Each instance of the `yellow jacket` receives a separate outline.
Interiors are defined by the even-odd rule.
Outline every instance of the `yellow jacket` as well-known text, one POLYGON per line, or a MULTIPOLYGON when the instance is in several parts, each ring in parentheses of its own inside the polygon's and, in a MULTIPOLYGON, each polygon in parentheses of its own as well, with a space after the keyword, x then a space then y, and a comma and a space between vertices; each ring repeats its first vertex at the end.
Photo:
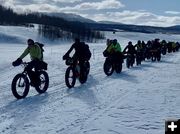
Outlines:
POLYGON ((122 52, 122 51, 121 47, 119 43, 114 44, 116 45, 112 44, 110 44, 107 48, 107 52, 111 53, 116 52, 122 52))
POLYGON ((30 54, 30 56, 31 60, 37 59, 42 60, 43 60, 42 56, 42 52, 40 51, 42 51, 40 47, 36 44, 35 44, 30 47, 28 46, 19 58, 22 59, 29 54, 30 54))

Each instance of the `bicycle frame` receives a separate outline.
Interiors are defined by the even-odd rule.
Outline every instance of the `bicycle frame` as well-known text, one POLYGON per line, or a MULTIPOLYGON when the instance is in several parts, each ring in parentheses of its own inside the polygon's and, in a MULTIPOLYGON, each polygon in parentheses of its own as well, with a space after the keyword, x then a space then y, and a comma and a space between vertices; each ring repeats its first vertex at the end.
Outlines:
MULTIPOLYGON (((25 69, 27 67, 28 63, 25 62, 21 63, 21 64, 24 69, 25 70, 20 74, 23 74, 27 76, 28 76, 27 71, 25 69)), ((23 87, 24 85, 24 83, 21 83, 21 77, 18 82, 18 87, 23 87)))
MULTIPOLYGON (((72 57, 71 59, 70 56, 68 60, 67 58, 66 66, 67 64, 68 66, 73 68, 75 70, 76 74, 80 74, 80 67, 78 59, 75 64, 72 57)), ((78 75, 75 76, 78 77, 78 75)))

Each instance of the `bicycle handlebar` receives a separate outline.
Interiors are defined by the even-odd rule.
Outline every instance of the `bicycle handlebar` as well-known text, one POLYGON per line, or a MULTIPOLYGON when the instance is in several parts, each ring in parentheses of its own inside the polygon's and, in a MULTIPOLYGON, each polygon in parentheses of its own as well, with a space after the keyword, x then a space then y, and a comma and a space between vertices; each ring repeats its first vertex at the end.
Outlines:
POLYGON ((22 62, 21 65, 25 67, 28 65, 28 62, 22 62))

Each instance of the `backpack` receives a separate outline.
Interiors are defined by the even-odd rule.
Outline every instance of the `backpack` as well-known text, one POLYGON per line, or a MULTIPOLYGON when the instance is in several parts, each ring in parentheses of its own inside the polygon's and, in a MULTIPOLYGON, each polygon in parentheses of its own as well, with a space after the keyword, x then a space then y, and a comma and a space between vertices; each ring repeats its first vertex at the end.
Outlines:
POLYGON ((43 46, 44 48, 44 44, 37 42, 34 43, 39 46, 41 50, 42 58, 43 60, 43 54, 44 50, 43 46))
POLYGON ((89 59, 90 61, 91 55, 92 55, 88 45, 86 43, 85 45, 86 53, 88 61, 89 59))
POLYGON ((83 52, 83 56, 86 60, 90 60, 91 56, 91 52, 89 48, 88 44, 83 43, 85 44, 81 45, 83 46, 81 52, 83 52))
POLYGON ((37 42, 34 43, 37 44, 40 48, 42 52, 44 52, 44 48, 43 50, 44 44, 37 42))

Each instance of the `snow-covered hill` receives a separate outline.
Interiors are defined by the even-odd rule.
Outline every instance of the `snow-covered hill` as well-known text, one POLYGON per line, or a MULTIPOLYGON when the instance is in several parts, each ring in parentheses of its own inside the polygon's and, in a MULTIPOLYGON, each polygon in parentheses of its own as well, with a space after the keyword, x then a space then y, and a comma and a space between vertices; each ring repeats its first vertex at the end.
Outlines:
POLYGON ((0 26, 0 44, 3 43, 11 43, 15 44, 19 43, 23 44, 21 43, 25 43, 28 38, 32 38, 38 40, 39 38, 38 33, 37 26, 36 24, 34 28, 23 27, 19 26, 0 26))
MULTIPOLYGON (((23 42, 29 36, 36 38, 35 34, 28 35, 29 32, 22 30, 10 32, 13 29, 10 27, 5 30, 8 37, 18 37, 22 43, 10 44, 5 41, 0 43, 0 127, 0 133, 7 134, 30 134, 34 133, 43 134, 111 134, 126 134, 124 133, 132 134, 136 133, 141 134, 160 134, 164 133, 164 121, 169 118, 180 118, 180 97, 180 84, 179 82, 180 72, 179 68, 180 64, 180 53, 172 53, 162 57, 162 61, 158 63, 153 63, 150 61, 143 62, 141 66, 136 66, 131 69, 127 69, 123 63, 123 69, 121 74, 113 74, 112 76, 108 77, 104 74, 103 69, 104 58, 102 53, 105 48, 105 42, 95 44, 89 44, 93 55, 90 61, 91 65, 91 71, 87 82, 83 85, 77 83, 73 89, 68 89, 65 84, 64 79, 65 71, 67 67, 62 60, 62 56, 69 48, 71 44, 70 43, 62 45, 45 45, 45 61, 49 63, 48 70, 50 78, 50 84, 49 88, 45 94, 38 95, 34 89, 32 88, 27 98, 20 100, 15 99, 11 92, 11 82, 14 76, 24 69, 20 66, 15 68, 11 66, 11 62, 17 58, 22 53, 26 46, 23 42)), ((175 41, 180 41, 180 35, 145 34, 137 33, 120 32, 115 34, 111 33, 107 33, 107 38, 117 38, 124 49, 124 47, 130 39, 134 43, 138 40, 147 40, 157 38, 175 41)), ((30 60, 28 56, 25 60, 26 61, 30 60)))
POLYGON ((25 44, 27 39, 31 38, 35 40, 36 41, 41 42, 45 44, 56 44, 60 43, 60 44, 64 42, 60 41, 57 40, 53 41, 52 41, 46 38, 39 35, 38 30, 38 25, 36 24, 34 24, 34 27, 30 27, 16 26, 0 26, 0 45, 3 44, 25 44))

